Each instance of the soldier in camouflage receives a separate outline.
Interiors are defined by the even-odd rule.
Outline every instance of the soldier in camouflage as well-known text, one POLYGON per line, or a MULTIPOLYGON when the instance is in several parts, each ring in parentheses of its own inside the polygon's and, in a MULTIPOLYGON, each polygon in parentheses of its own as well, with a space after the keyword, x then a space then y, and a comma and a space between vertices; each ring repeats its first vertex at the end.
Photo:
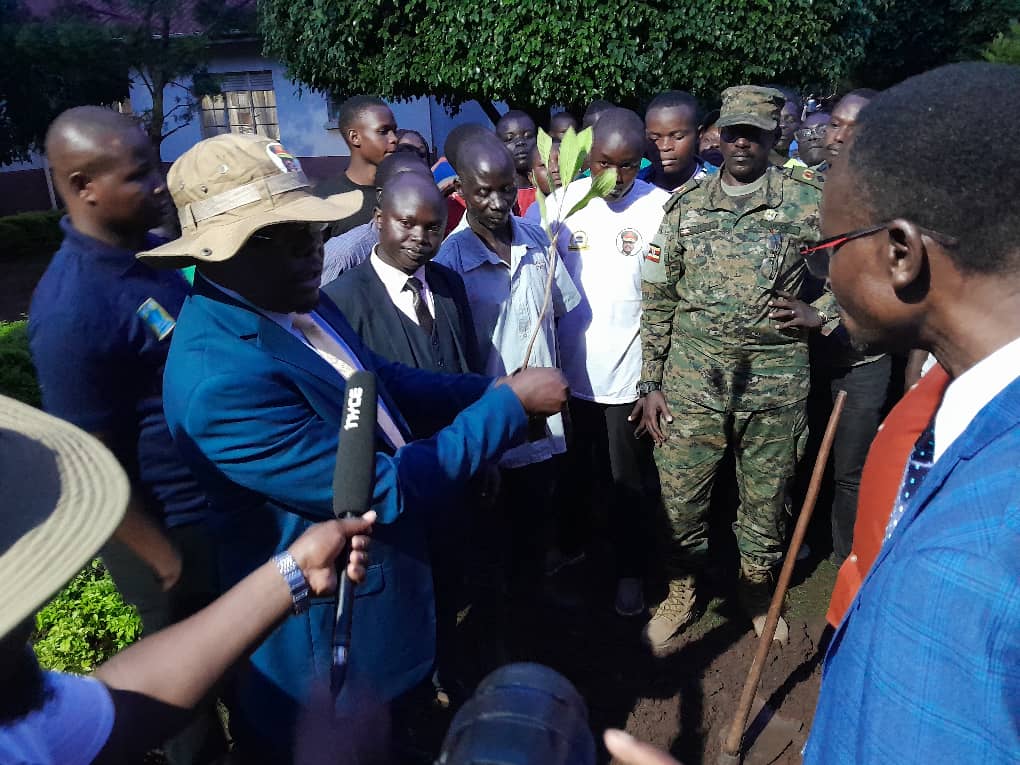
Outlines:
MULTIPOLYGON (((734 449, 740 502, 734 527, 741 558, 741 600, 757 631, 761 630, 771 591, 771 573, 781 558, 787 512, 785 494, 806 434, 805 402, 809 386, 807 335, 811 329, 826 329, 836 321, 835 303, 827 292, 812 306, 797 298, 807 271, 798 251, 802 243, 819 238, 818 217, 822 178, 809 169, 770 167, 769 153, 776 138, 784 94, 769 88, 742 86, 724 90, 720 118, 724 162, 721 173, 687 182, 670 197, 657 239, 643 259, 642 376, 633 418, 639 419, 638 434, 647 430, 659 446, 656 452, 664 502, 672 528, 669 594, 645 629, 644 638, 655 649, 662 649, 694 618, 694 575, 702 565, 708 548, 709 504, 716 473, 728 445, 734 449)), ((777 631, 777 639, 784 639, 785 623, 777 631)))

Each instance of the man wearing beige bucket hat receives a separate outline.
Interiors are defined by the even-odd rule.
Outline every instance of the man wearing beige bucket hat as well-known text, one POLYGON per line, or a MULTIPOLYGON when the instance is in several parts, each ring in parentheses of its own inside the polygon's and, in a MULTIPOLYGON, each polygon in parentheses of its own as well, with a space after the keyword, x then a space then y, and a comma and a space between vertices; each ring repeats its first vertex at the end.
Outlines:
MULTIPOLYGON (((332 516, 332 478, 336 462, 345 380, 358 368, 375 372, 379 382, 374 503, 381 522, 366 583, 356 592, 351 660, 339 707, 347 710, 367 697, 388 703, 429 677, 435 660, 435 612, 425 527, 430 512, 459 499, 469 478, 527 435, 528 416, 558 413, 567 395, 564 381, 555 369, 529 369, 501 380, 475 375, 437 375, 386 362, 367 350, 334 303, 319 293, 323 226, 360 208, 361 195, 356 192, 323 200, 313 197, 296 161, 276 142, 254 136, 222 135, 198 143, 172 166, 167 181, 182 223, 182 238, 138 256, 151 265, 197 263, 194 292, 181 311, 165 373, 164 408, 175 440, 210 494, 221 531, 221 572, 228 585, 270 555, 285 548, 313 520, 332 516)), ((335 604, 319 600, 302 619, 282 624, 241 670, 231 708, 231 729, 245 758, 288 762, 296 713, 314 678, 328 671, 335 604)))
MULTIPOLYGON (((238 585, 199 614, 134 644, 99 668, 91 678, 41 671, 27 642, 34 625, 34 614, 95 554, 122 522, 130 493, 127 477, 114 456, 96 439, 72 425, 12 399, 0 395, 0 492, 4 499, 0 516, 0 683, 0 762, 65 765, 140 761, 142 754, 188 722, 182 711, 195 705, 235 660, 294 608, 290 589, 275 560, 265 561, 238 585)), ((349 538, 354 549, 346 573, 357 581, 365 579, 367 537, 374 514, 362 518, 317 524, 292 543, 287 552, 313 595, 325 594, 336 588, 335 560, 349 538)))

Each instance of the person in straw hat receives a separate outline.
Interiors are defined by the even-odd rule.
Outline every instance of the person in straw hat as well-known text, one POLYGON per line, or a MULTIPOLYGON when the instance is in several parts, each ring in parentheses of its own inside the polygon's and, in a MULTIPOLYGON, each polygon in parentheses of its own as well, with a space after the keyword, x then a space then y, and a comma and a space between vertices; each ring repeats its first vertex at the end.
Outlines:
POLYGON ((34 614, 87 563, 122 523, 130 494, 128 478, 112 453, 95 438, 72 425, 12 399, 0 395, 0 491, 4 497, 0 535, 0 685, 0 762, 69 765, 140 761, 142 755, 188 721, 181 711, 194 706, 233 663, 293 610, 294 600, 281 563, 293 564, 312 596, 326 595, 337 587, 336 559, 349 539, 353 550, 345 572, 356 581, 365 580, 369 531, 376 517, 372 512, 358 519, 320 523, 308 529, 288 547, 285 554, 263 562, 231 590, 201 612, 125 649, 86 677, 41 670, 27 642, 34 626, 34 614))
MULTIPOLYGON (((291 543, 313 520, 332 517, 332 487, 346 379, 358 368, 373 371, 379 378, 374 502, 381 523, 366 584, 357 591, 350 664, 338 707, 348 710, 368 697, 385 703, 402 696, 430 676, 435 658, 435 611, 425 529, 430 513, 458 499, 470 477, 526 436, 528 416, 558 413, 567 396, 564 380, 555 369, 527 369, 509 378, 427 373, 384 361, 368 350, 332 301, 319 293, 323 226, 356 212, 362 204, 360 191, 322 199, 313 196, 296 160, 277 142, 260 137, 226 134, 202 141, 179 158, 169 170, 168 183, 184 232, 179 239, 139 255, 149 265, 197 264, 194 291, 180 313, 163 381, 165 411, 174 439, 208 491, 220 529, 221 572, 230 583, 291 543)), ((316 601, 302 618, 282 624, 253 655, 239 674, 230 727, 245 758, 289 762, 296 714, 314 678, 328 673, 335 606, 316 601)))

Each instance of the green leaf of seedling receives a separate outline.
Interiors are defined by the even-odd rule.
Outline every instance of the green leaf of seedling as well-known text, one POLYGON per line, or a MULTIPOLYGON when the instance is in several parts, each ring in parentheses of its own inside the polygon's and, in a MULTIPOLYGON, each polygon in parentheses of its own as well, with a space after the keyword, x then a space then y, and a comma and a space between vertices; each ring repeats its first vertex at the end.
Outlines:
POLYGON ((542 163, 548 167, 550 160, 552 145, 552 139, 543 128, 539 128, 536 139, 538 149, 542 163))
POLYGON ((594 177, 590 188, 583 198, 573 206, 566 216, 568 218, 581 210, 593 199, 597 197, 604 197, 612 191, 616 184, 616 172, 615 168, 610 168, 594 177))
POLYGON ((573 181, 583 162, 584 157, 580 149, 578 137, 572 128, 568 128, 561 141, 559 152, 559 159, 558 164, 560 172, 561 183, 565 186, 573 181))
POLYGON ((542 227, 547 230, 549 225, 546 203, 546 196, 538 186, 535 187, 536 195, 536 200, 539 207, 542 227))
MULTIPOLYGON (((585 156, 590 153, 593 142, 593 130, 591 126, 582 130, 578 135, 578 148, 585 156)), ((583 164, 583 159, 581 161, 583 164)))

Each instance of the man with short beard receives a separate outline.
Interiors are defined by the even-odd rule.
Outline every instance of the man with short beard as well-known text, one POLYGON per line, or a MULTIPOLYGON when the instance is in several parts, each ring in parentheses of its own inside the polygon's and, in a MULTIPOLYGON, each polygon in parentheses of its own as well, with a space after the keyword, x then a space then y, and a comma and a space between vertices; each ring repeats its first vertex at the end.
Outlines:
MULTIPOLYGON (((807 335, 836 317, 830 295, 815 308, 796 298, 807 273, 797 250, 806 241, 817 239, 821 179, 811 170, 770 166, 769 155, 777 136, 784 94, 768 88, 741 86, 725 90, 719 119, 724 163, 719 174, 687 182, 667 201, 664 221, 643 262, 642 373, 635 416, 661 447, 656 451, 664 502, 672 527, 669 594, 645 629, 645 638, 654 650, 662 649, 695 618, 695 575, 707 562, 710 497, 719 466, 728 447, 734 449, 740 502, 734 526, 740 555, 742 604, 760 635, 771 595, 772 573, 782 558, 787 513, 786 489, 800 454, 806 430, 805 400, 809 389, 807 335)), ((781 640, 787 627, 781 622, 776 637, 781 640)))

